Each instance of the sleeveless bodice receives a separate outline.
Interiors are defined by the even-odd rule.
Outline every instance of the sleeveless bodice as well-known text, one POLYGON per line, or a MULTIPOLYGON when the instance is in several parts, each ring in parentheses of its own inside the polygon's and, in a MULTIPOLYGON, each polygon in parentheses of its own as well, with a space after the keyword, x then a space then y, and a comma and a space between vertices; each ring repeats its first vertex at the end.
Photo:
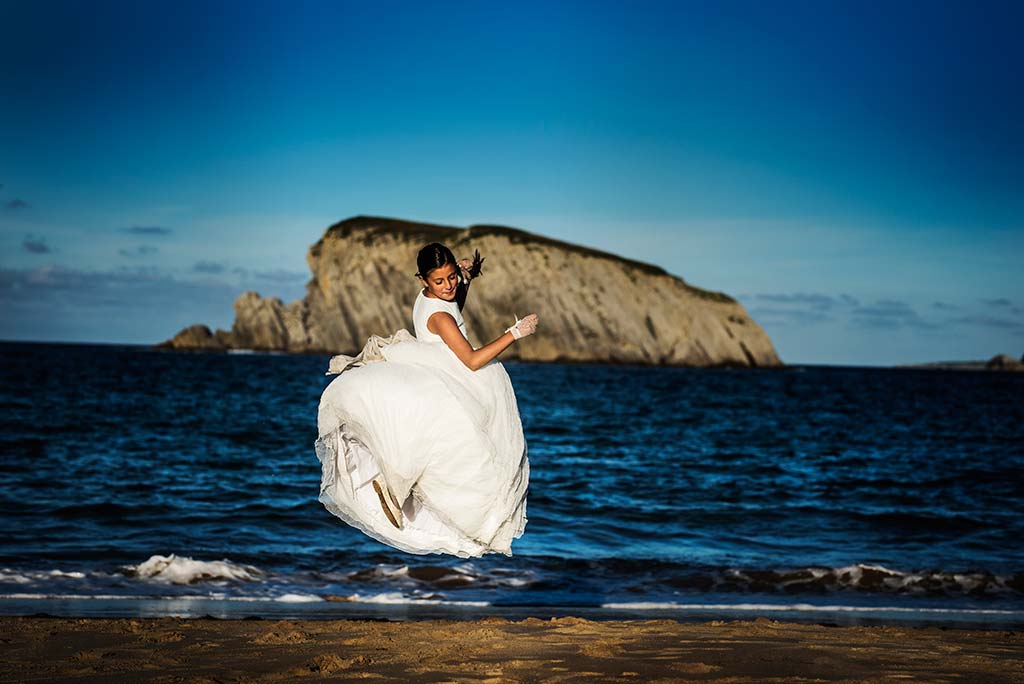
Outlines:
POLYGON ((429 331, 427 327, 427 320, 434 313, 438 311, 445 311, 452 315, 464 337, 468 340, 465 323, 456 301, 448 301, 432 297, 427 297, 421 289, 415 301, 413 308, 413 321, 417 340, 422 341, 444 343, 443 339, 438 335, 429 331))

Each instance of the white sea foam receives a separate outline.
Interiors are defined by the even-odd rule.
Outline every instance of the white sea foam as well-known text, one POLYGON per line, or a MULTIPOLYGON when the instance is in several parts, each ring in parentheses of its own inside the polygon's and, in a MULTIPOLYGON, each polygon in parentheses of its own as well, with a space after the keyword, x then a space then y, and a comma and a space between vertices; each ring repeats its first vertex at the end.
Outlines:
POLYGON ((19 584, 30 583, 34 581, 49 579, 56 577, 67 577, 77 579, 81 579, 86 577, 85 573, 77 571, 66 572, 59 569, 55 569, 43 571, 21 571, 10 568, 3 568, 0 572, 0 582, 11 582, 19 584))
MULTIPOLYGON (((41 600, 59 599, 66 600, 131 600, 206 601, 210 600, 244 602, 275 602, 294 603, 317 602, 325 601, 325 597, 309 594, 289 593, 278 596, 229 596, 222 593, 212 593, 204 595, 158 596, 133 595, 87 594, 25 593, 0 594, 0 599, 18 599, 41 600)), ((346 597, 347 601, 352 603, 426 605, 481 606, 489 606, 491 602, 438 599, 405 595, 400 592, 384 592, 376 594, 362 595, 356 594, 346 597)))
POLYGON ((154 555, 141 564, 124 566, 125 570, 136 576, 174 584, 192 584, 204 580, 227 579, 231 580, 258 581, 265 575, 264 571, 254 566, 238 564, 226 559, 215 561, 198 561, 188 557, 180 557, 172 554, 168 556, 154 555))
POLYGON ((10 594, 0 594, 0 599, 18 599, 41 600, 59 599, 66 600, 133 600, 202 601, 214 600, 223 601, 260 602, 277 602, 292 603, 325 601, 323 597, 315 595, 291 593, 278 596, 228 596, 221 594, 201 595, 159 596, 135 595, 81 594, 24 593, 14 593, 10 594))
POLYGON ((479 606, 487 606, 492 605, 487 601, 469 601, 410 597, 398 592, 384 592, 379 594, 365 595, 354 594, 347 598, 350 602, 388 604, 417 604, 479 606))
POLYGON ((907 613, 974 614, 1015 615, 1024 615, 1024 611, 993 609, 922 607, 817 605, 808 603, 785 604, 743 603, 735 604, 712 604, 664 602, 625 602, 621 603, 602 603, 601 608, 639 610, 659 610, 664 609, 698 611, 768 611, 884 613, 888 612, 907 613))
POLYGON ((273 600, 280 602, 292 603, 315 602, 324 601, 325 599, 320 596, 308 594, 289 593, 277 597, 273 600))
POLYGON ((532 583, 533 580, 524 579, 513 577, 498 579, 499 584, 515 587, 526 586, 532 583))
POLYGON ((775 590, 819 586, 829 589, 851 589, 868 592, 903 593, 913 595, 927 595, 939 593, 960 594, 975 592, 989 594, 1012 594, 1016 592, 1010 585, 1013 577, 983 572, 905 571, 868 563, 856 563, 848 565, 830 568, 817 566, 765 571, 753 571, 741 568, 729 568, 720 574, 713 585, 717 589, 723 584, 738 583, 749 586, 772 584, 775 590))
MULTIPOLYGON (((487 571, 481 570, 471 563, 464 563, 444 568, 445 572, 432 579, 417 578, 414 573, 415 565, 378 563, 370 572, 374 575, 391 581, 409 585, 424 583, 449 582, 456 580, 486 588, 493 586, 498 587, 516 587, 527 586, 536 581, 535 573, 528 570, 515 570, 500 568, 487 571)), ((337 579, 349 579, 365 575, 365 571, 356 571, 332 576, 337 579)), ((332 577, 325 574, 325 578, 332 577)))

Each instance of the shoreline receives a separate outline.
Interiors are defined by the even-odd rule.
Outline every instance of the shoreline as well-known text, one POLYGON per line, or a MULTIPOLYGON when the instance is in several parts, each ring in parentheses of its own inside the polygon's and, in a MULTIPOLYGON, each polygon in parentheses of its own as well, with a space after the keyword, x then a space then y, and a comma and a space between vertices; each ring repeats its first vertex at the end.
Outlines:
POLYGON ((787 623, 832 626, 927 628, 984 631, 1024 631, 1024 612, 1019 606, 1002 604, 974 605, 913 605, 885 602, 871 604, 793 601, 784 604, 755 601, 724 603, 709 600, 701 602, 651 602, 551 605, 494 603, 452 599, 418 600, 332 595, 286 594, 279 596, 204 596, 196 595, 162 596, 47 594, 22 594, 0 595, 0 618, 27 617, 78 619, 156 619, 161 618, 239 620, 372 620, 415 622, 435 620, 472 621, 494 617, 508 620, 577 618, 597 622, 660 620, 687 623, 765 619, 787 623))
POLYGON ((5 656, 0 663, 0 681, 168 682, 302 682, 328 677, 336 681, 374 679, 401 682, 478 681, 494 684, 525 681, 566 682, 735 682, 808 681, 865 682, 886 678, 926 682, 947 681, 1024 682, 1024 636, 1023 632, 896 626, 835 626, 781 622, 769 619, 683 623, 665 619, 593 621, 573 616, 544 620, 532 617, 514 622, 495 615, 474 620, 391 621, 379 619, 293 620, 190 618, 68 618, 0 617, 5 656))

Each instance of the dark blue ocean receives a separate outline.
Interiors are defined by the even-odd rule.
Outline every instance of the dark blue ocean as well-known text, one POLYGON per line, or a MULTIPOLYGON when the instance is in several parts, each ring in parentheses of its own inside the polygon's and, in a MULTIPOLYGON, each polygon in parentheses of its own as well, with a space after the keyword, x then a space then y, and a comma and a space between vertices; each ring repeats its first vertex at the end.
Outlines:
POLYGON ((477 559, 403 554, 348 527, 317 502, 321 472, 314 448, 318 400, 329 381, 326 355, 178 353, 137 346, 0 343, 0 614, 318 617, 374 616, 399 619, 509 615, 706 619, 773 618, 848 623, 899 622, 1003 627, 1024 625, 1024 374, 800 365, 779 370, 699 369, 505 362, 519 401, 532 466, 525 535, 513 543, 513 557, 490 555, 477 559))

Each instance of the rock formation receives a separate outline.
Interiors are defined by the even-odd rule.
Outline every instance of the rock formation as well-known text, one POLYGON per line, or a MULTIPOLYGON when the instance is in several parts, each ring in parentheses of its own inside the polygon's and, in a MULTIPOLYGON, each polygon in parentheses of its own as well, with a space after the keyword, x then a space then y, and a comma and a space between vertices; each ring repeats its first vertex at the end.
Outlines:
POLYGON ((182 349, 223 350, 231 347, 231 336, 229 332, 222 330, 213 333, 208 326, 201 324, 196 324, 183 329, 170 340, 157 346, 168 346, 173 348, 182 349))
POLYGON ((1015 358, 1007 354, 997 354, 990 359, 986 364, 986 368, 990 370, 1001 370, 1024 371, 1024 356, 1020 362, 1015 358))
POLYGON ((536 311, 541 322, 537 334, 501 353, 501 360, 605 362, 698 366, 774 367, 782 365, 768 336, 737 301, 723 293, 700 289, 658 267, 513 228, 493 225, 473 225, 469 229, 358 215, 335 224, 308 250, 307 261, 312 274, 304 298, 286 305, 280 299, 246 291, 234 304, 236 318, 231 330, 213 333, 204 325, 190 326, 159 346, 177 349, 246 349, 355 354, 371 334, 388 335, 403 327, 414 333, 410 308, 421 286, 416 276, 416 255, 423 245, 435 241, 447 244, 457 258, 470 257, 477 248, 485 259, 482 275, 472 282, 464 314, 470 341, 476 348, 495 338, 518 317, 536 311))
POLYGON ((1005 371, 1024 371, 1024 355, 1019 361, 1010 355, 1000 353, 987 360, 946 361, 909 364, 902 364, 894 367, 901 368, 909 368, 939 370, 1005 371))

